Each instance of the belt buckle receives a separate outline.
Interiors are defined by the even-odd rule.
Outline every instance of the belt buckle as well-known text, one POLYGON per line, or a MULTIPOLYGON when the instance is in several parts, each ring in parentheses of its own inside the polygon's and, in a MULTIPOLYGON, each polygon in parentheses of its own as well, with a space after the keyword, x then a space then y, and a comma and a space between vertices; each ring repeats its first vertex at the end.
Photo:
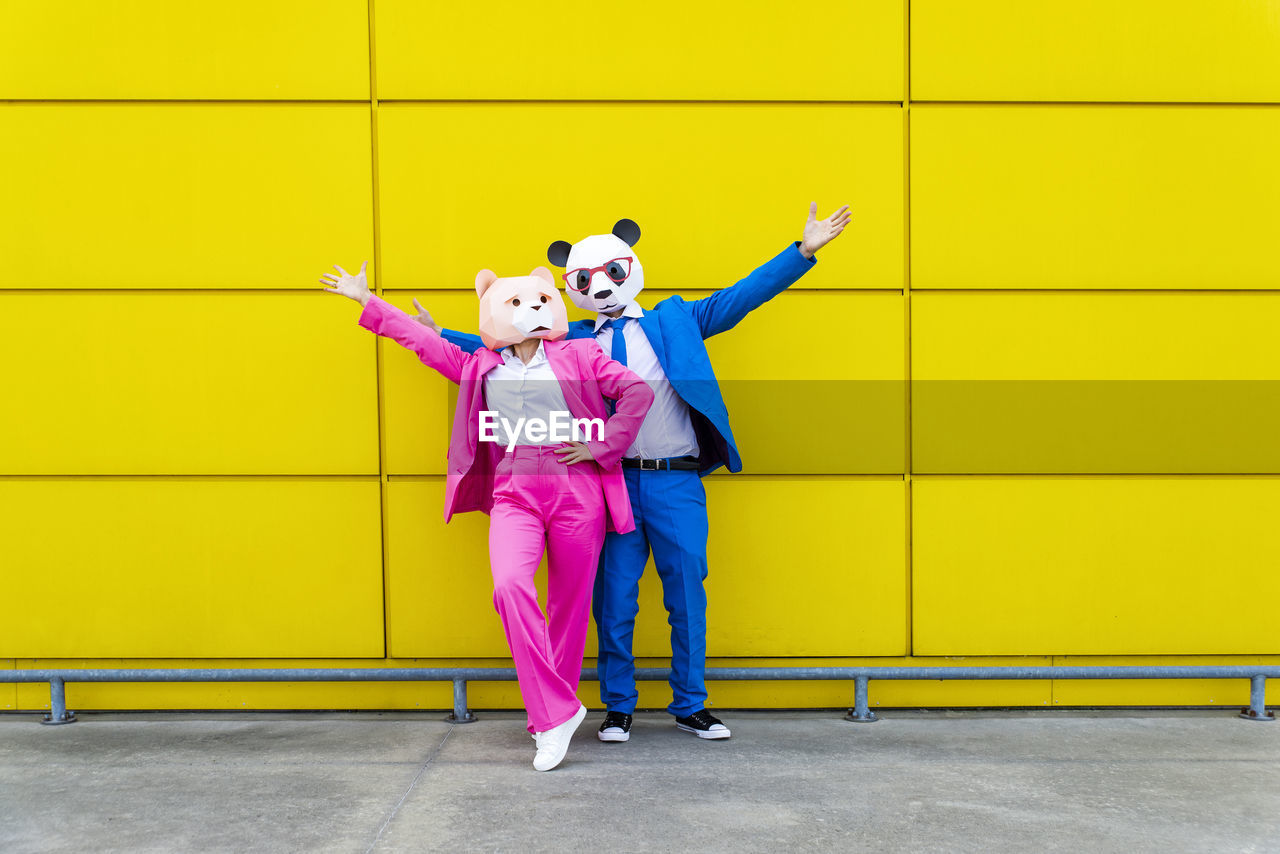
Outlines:
POLYGON ((650 459, 640 458, 640 470, 649 470, 656 471, 661 467, 659 466, 660 460, 656 459, 650 459))

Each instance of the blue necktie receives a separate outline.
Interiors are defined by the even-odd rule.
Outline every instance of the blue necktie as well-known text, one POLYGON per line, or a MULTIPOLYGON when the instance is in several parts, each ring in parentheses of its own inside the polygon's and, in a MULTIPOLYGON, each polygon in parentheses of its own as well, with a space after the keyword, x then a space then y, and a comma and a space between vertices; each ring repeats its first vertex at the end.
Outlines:
MULTIPOLYGON (((613 330, 611 345, 611 357, 623 366, 627 366, 627 355, 625 339, 623 331, 626 323, 630 318, 624 317, 607 320, 601 329, 608 328, 613 330)), ((611 399, 606 399, 607 408, 610 415, 614 414, 616 407, 616 402, 611 399)))
POLYGON ((632 318, 621 317, 608 320, 604 326, 613 329, 611 348, 611 357, 623 366, 627 366, 627 353, 624 332, 625 323, 632 318))

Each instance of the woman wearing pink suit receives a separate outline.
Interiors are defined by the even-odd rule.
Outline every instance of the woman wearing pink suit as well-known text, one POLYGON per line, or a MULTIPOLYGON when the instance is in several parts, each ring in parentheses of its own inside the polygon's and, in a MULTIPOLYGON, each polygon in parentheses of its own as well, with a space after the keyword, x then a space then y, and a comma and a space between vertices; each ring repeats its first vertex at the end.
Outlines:
POLYGON ((447 522, 455 513, 477 510, 490 514, 490 560, 494 583, 494 604, 502 620, 528 716, 527 728, 538 745, 534 768, 549 771, 564 758, 570 739, 587 712, 577 697, 595 571, 606 531, 634 531, 631 506, 619 461, 637 433, 654 395, 641 377, 609 358, 593 340, 558 341, 567 331, 566 311, 549 271, 539 266, 530 276, 500 279, 486 269, 476 277, 486 347, 468 353, 368 290, 363 266, 358 274, 325 275, 326 289, 362 303, 359 325, 401 344, 460 388, 448 455, 444 516, 447 522), (521 436, 518 421, 530 412, 600 422, 595 439, 550 442, 529 429, 521 436), (548 614, 540 608, 533 579, 545 546, 548 559, 548 614), (491 428, 494 421, 503 425, 496 442, 491 428), (605 398, 616 400, 616 411, 610 414, 605 398))

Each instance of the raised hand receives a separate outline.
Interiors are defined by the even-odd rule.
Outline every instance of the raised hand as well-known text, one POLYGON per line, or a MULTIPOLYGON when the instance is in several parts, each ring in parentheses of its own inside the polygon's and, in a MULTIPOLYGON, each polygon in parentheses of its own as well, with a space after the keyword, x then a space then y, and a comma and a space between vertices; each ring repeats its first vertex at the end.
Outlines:
POLYGON ((817 220, 817 202, 812 202, 804 229, 800 249, 805 258, 812 258, 816 251, 827 244, 842 232, 851 219, 848 205, 843 206, 827 218, 822 220, 817 220))
POLYGON ((418 314, 414 316, 414 320, 440 334, 442 331, 441 327, 436 323, 429 312, 414 298, 412 301, 414 306, 417 310, 418 314))
POLYGON ((364 261, 357 275, 348 274, 341 266, 333 266, 342 275, 323 274, 320 280, 322 284, 330 285, 324 290, 346 296, 360 303, 363 307, 372 295, 367 284, 365 271, 368 262, 364 261))

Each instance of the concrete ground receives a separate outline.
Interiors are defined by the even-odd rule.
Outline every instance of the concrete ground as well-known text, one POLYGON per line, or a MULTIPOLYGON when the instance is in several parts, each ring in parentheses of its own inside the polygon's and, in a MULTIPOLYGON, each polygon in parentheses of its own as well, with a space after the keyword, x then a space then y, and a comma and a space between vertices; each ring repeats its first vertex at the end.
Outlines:
POLYGON ((601 744, 593 735, 602 714, 590 713, 560 768, 544 774, 531 769, 534 746, 518 713, 486 712, 476 724, 452 726, 435 713, 81 713, 79 724, 41 727, 35 714, 0 714, 0 852, 108 851, 345 852, 456 851, 854 851, 1280 852, 1280 723, 1253 723, 1216 711, 1056 711, 884 712, 876 724, 851 724, 837 712, 719 712, 735 733, 727 742, 702 741, 675 729, 666 713, 638 714, 629 744, 601 744))

